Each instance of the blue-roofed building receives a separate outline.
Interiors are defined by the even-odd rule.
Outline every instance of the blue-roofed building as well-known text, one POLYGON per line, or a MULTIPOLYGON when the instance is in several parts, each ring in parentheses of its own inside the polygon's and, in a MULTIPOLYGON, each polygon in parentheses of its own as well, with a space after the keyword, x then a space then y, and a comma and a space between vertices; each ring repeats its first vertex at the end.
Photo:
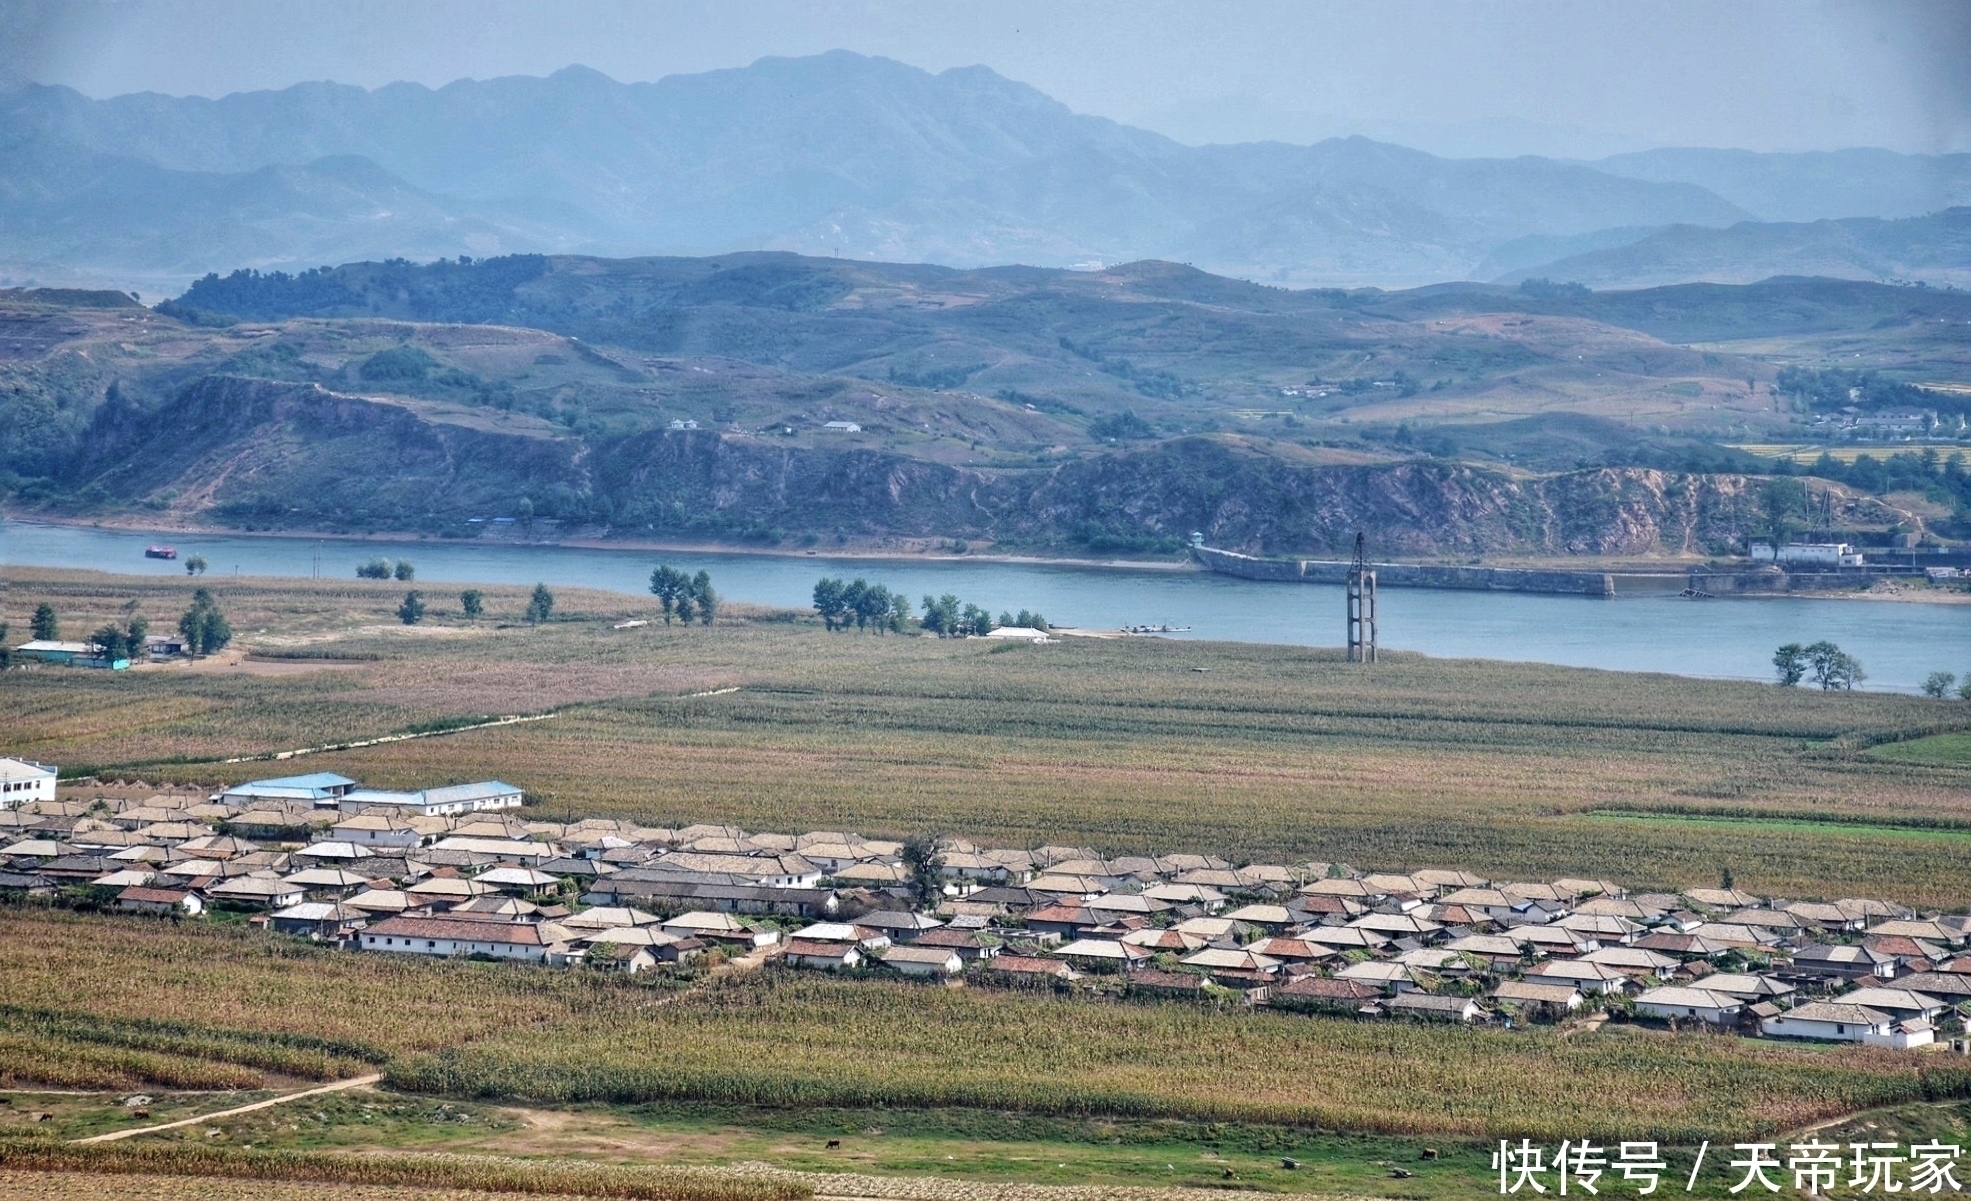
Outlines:
POLYGON ((237 805, 264 802, 299 802, 326 808, 335 808, 342 798, 357 787, 358 782, 330 771, 252 781, 227 789, 220 797, 221 802, 237 805))

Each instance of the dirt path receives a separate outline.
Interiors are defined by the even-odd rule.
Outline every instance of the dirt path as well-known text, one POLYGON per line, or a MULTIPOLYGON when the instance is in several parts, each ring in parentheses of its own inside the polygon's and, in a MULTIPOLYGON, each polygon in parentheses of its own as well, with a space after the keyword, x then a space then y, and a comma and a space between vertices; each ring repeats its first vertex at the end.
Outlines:
POLYGON ((443 736, 471 731, 546 720, 557 715, 553 712, 529 715, 512 715, 473 724, 434 730, 386 735, 364 740, 277 752, 272 752, 220 760, 224 764, 233 764, 264 761, 283 761, 308 755, 362 748, 398 742, 443 736))
POLYGON ((374 1085, 380 1081, 380 1074, 372 1074, 295 1092, 233 1108, 155 1125, 111 1132, 75 1140, 79 1144, 99 1143, 119 1140, 145 1134, 200 1124, 320 1095, 374 1085))

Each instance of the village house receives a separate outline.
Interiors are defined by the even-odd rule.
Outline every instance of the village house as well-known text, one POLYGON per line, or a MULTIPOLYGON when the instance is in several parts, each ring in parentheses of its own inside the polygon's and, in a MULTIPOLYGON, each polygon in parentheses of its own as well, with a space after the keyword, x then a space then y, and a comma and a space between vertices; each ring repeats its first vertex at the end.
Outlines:
POLYGON ((864 958, 862 948, 854 941, 826 941, 796 936, 786 941, 782 960, 790 967, 832 970, 850 970, 860 966, 864 958))
POLYGON ((1580 989, 1566 983, 1546 983, 1535 981, 1502 981, 1488 994, 1492 999, 1530 1016, 1563 1017, 1580 1009, 1585 1002, 1580 989))
POLYGON ((368 811, 390 812, 425 817, 453 816, 521 807, 524 797, 522 790, 498 781, 486 781, 411 792, 393 792, 355 788, 340 794, 335 803, 344 816, 356 816, 368 811))
POLYGON ((1934 1030, 1925 1019, 1902 1019, 1867 1006, 1839 1001, 1816 1001, 1764 1018, 1760 1031, 1768 1037, 1808 1039, 1823 1041, 1852 1042, 1902 1049, 1928 1045, 1934 1041, 1934 1030))
POLYGON ((197 916, 205 911, 204 901, 196 893, 189 890, 138 886, 124 887, 117 895, 118 909, 124 912, 166 916, 178 915, 197 916))
POLYGON ((1837 944, 1831 945, 1817 944, 1795 949, 1792 953, 1788 973, 1796 978, 1826 980, 1853 980, 1871 977, 1886 980, 1895 978, 1897 964, 1894 956, 1873 951, 1864 946, 1837 944))
POLYGON ((894 945, 881 952, 880 963, 885 967, 905 975, 920 976, 950 976, 959 974, 963 970, 964 961, 955 950, 949 948, 927 947, 912 945, 894 945))
POLYGON ((549 945, 539 924, 435 917, 398 916, 384 920, 361 931, 358 937, 363 950, 445 957, 479 955, 533 962, 545 960, 549 945))
POLYGON ((1405 1017, 1427 1021, 1469 1023, 1480 1021, 1489 1016, 1475 999, 1465 997, 1441 996, 1415 992, 1398 994, 1384 1002, 1385 1011, 1392 1017, 1405 1017))
POLYGON ((1632 1004, 1637 1015, 1668 1021, 1701 1021, 1716 1026, 1729 1026, 1736 1023, 1744 1004, 1740 999, 1727 994, 1708 992, 1699 987, 1664 986, 1650 989, 1639 994, 1632 1004))
POLYGON ((270 923, 277 932, 316 941, 338 941, 350 937, 367 924, 367 916, 362 911, 346 907, 338 903, 309 901, 279 909, 270 915, 270 923))

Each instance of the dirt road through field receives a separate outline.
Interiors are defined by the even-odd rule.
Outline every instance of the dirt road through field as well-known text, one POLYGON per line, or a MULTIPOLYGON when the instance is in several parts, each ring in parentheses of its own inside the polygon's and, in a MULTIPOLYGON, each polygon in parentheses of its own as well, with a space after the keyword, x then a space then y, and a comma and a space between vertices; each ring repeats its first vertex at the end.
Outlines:
POLYGON ((165 1123, 111 1132, 75 1140, 79 1144, 99 1143, 119 1140, 141 1135, 200 1124, 320 1095, 375 1085, 381 1078, 379 1074, 372 1074, 286 1094, 237 1107, 165 1123))

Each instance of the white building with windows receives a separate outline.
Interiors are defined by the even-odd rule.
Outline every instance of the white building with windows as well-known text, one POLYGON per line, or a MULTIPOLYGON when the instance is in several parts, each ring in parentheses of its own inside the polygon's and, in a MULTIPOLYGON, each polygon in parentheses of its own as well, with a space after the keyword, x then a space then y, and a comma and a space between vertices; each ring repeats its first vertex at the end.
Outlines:
POLYGON ((520 807, 525 797, 521 789, 497 780, 427 789, 416 792, 398 792, 356 788, 340 796, 337 803, 342 815, 354 815, 373 810, 402 813, 407 816, 430 817, 451 816, 520 807))
POLYGON ((55 767, 32 761, 10 758, 0 758, 0 810, 11 810, 32 802, 55 800, 58 771, 55 767))

